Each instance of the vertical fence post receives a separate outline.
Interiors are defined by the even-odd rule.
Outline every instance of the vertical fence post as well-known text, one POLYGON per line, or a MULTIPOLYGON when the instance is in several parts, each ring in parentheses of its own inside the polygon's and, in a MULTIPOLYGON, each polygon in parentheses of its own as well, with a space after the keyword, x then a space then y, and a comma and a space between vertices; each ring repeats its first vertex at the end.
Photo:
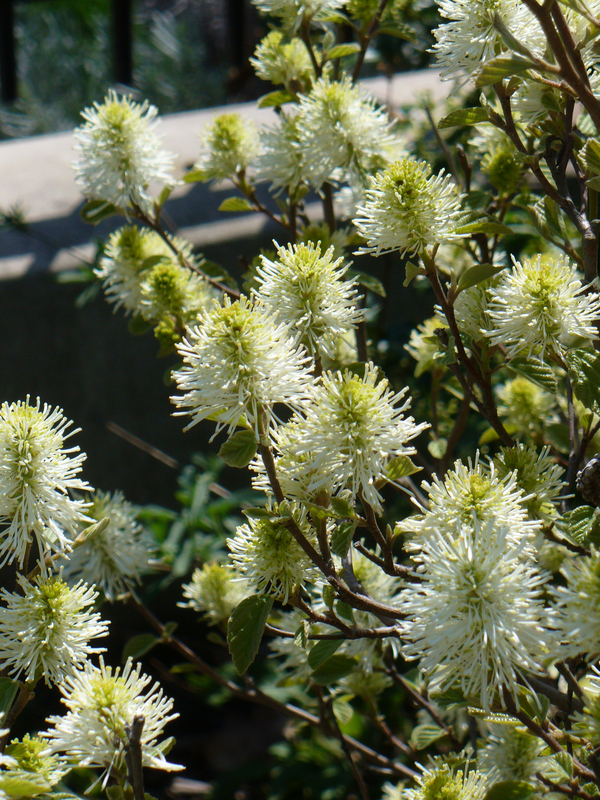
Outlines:
POLYGON ((14 11, 13 0, 0 0, 0 80, 1 98, 3 102, 8 103, 13 102, 17 97, 16 51, 14 29, 14 11))
POLYGON ((132 34, 132 0, 112 0, 112 17, 114 60, 114 77, 117 82, 129 86, 133 84, 132 34))

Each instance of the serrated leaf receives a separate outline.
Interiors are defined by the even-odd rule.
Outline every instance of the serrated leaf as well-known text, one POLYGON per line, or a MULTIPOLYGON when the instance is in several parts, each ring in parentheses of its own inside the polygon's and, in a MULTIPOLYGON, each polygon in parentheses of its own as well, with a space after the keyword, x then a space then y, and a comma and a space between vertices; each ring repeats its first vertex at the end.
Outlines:
POLYGON ((88 223, 95 225, 105 219, 122 212, 114 205, 102 200, 89 200, 79 212, 82 220, 88 223))
POLYGON ((439 739, 444 736, 444 730, 437 725, 424 723, 426 724, 416 725, 412 732, 410 740, 413 747, 417 750, 422 750, 429 746, 439 739))
POLYGON ((354 515, 354 510, 352 505, 346 497, 334 496, 330 498, 330 504, 332 509, 336 516, 343 518, 352 518, 354 515))
POLYGON ((350 622, 354 625, 356 624, 355 622, 354 611, 350 605, 340 600, 337 600, 335 606, 338 616, 350 622))
POLYGON ((12 770, 0 772, 0 790, 10 797, 20 797, 24 798, 35 797, 50 791, 51 785, 42 775, 22 770, 12 770))
POLYGON ((512 726, 521 724, 516 718, 504 713, 496 712, 488 712, 482 709, 473 707, 468 707, 467 711, 472 716, 486 722, 497 724, 511 725, 512 726))
POLYGON ((451 709, 461 707, 466 707, 468 703, 460 689, 454 688, 450 688, 438 694, 431 694, 430 699, 438 706, 443 709, 451 709))
POLYGON ((320 640, 315 643, 308 654, 308 664, 312 670, 316 670, 330 658, 334 655, 341 645, 343 641, 342 639, 334 639, 330 640, 320 640))
POLYGON ((403 285, 405 288, 409 286, 413 279, 418 275, 422 275, 426 274, 424 269, 418 266, 411 262, 407 262, 405 266, 405 279, 403 285))
POLYGON ((0 714, 7 714, 15 698, 20 685, 19 681, 14 680, 4 677, 0 678, 0 714))
MULTIPOLYGON (((465 234, 470 235, 479 233, 483 233, 493 235, 504 235, 513 233, 512 229, 488 216, 476 215, 478 218, 468 222, 463 222, 455 228, 453 232, 457 234, 465 234)), ((469 216, 475 216, 474 214, 469 216)))
POLYGON ((460 277, 457 288, 457 294, 494 276, 506 269, 502 266, 495 266, 488 263, 475 265, 464 272, 460 277))
POLYGON ((140 634, 130 638, 123 648, 121 659, 122 663, 126 662, 128 658, 138 659, 151 650, 154 646, 160 642, 159 638, 152 634, 140 634))
POLYGON ((489 121, 489 117, 488 112, 483 108, 477 106, 472 108, 459 109, 452 112, 440 120, 437 126, 440 129, 463 126, 467 126, 474 125, 489 121))
POLYGON ((327 59, 332 60, 355 54, 361 51, 361 46, 357 43, 350 43, 346 44, 340 44, 333 47, 327 54, 327 59))
POLYGON ((220 205, 218 210, 224 212, 246 212, 255 210, 251 203, 246 198, 238 197, 231 197, 224 200, 220 205))
POLYGON ((566 752, 560 752, 555 755, 555 760, 568 777, 569 779, 573 779, 574 770, 573 761, 570 755, 566 752))
POLYGON ((535 64, 528 59, 515 54, 498 56, 492 59, 482 66, 477 76, 476 85, 479 88, 492 84, 501 82, 504 79, 514 75, 521 74, 529 69, 535 68, 535 64))
POLYGON ((228 624, 227 642, 232 659, 239 675, 244 674, 253 662, 257 654, 263 634, 265 625, 273 604, 273 598, 264 596, 251 596, 241 601, 231 614, 228 624))
POLYGON ((582 545, 589 544, 600 545, 600 510, 588 505, 582 505, 577 508, 567 512, 557 521, 558 527, 565 532, 568 537, 576 543, 582 545))
POLYGON ((318 669, 311 673, 310 677, 313 682, 319 685, 330 685, 337 682, 351 673, 357 664, 356 660, 348 656, 335 654, 326 660, 318 669))
POLYGON ((348 278, 356 278, 357 282, 369 291, 382 297, 386 297, 385 289, 381 281, 373 276, 363 272, 349 269, 346 274, 348 278))
POLYGON ((594 177, 589 179, 585 182, 587 187, 595 191, 600 191, 600 177, 596 176, 594 177))
POLYGON ((354 533, 356 527, 354 523, 350 522, 346 522, 337 526, 332 535, 331 534, 330 547, 334 554, 340 557, 345 557, 351 544, 354 533))
POLYGON ((408 456, 403 455, 394 458, 386 465, 385 474, 386 479, 392 482, 398 481, 401 478, 407 477, 422 470, 422 468, 415 465, 408 456))
POLYGON ((569 374, 574 393, 586 408, 595 411, 600 410, 600 353, 577 349, 568 351, 565 356, 569 374))
POLYGON ((160 263, 169 261, 169 257, 164 254, 154 255, 147 258, 142 262, 141 269, 142 270, 150 269, 160 263))
POLYGON ((523 781, 512 781, 507 780, 497 782, 490 788, 485 796, 484 800, 529 800, 535 793, 535 789, 529 784, 523 781))
POLYGON ((252 460, 257 450, 257 442, 253 431, 249 430, 242 430, 234 433, 221 447, 219 451, 219 455, 230 467, 242 468, 246 467, 252 460))
POLYGON ((258 101, 258 108, 276 107, 292 102, 296 99, 292 94, 284 90, 277 90, 262 96, 258 101))
POLYGON ((416 32, 409 26, 398 21, 391 24, 386 24, 378 29, 377 33, 390 35, 410 42, 414 44, 418 43, 418 38, 416 32))
POLYGON ((308 637, 310 626, 308 620, 303 619, 300 624, 295 633, 294 638, 294 644, 298 647, 302 649, 306 649, 308 642, 308 637))
POLYGON ((519 374, 552 394, 556 394, 557 390, 557 382, 553 371, 550 366, 533 357, 528 358, 515 358, 508 362, 507 366, 519 374))

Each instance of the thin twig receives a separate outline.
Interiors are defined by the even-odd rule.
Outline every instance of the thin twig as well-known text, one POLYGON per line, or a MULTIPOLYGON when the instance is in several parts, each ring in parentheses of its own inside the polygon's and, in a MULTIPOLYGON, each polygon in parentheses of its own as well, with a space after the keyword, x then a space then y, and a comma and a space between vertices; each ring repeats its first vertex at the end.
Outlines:
POLYGON ((145 796, 144 789, 142 755, 141 738, 145 721, 143 715, 136 715, 130 725, 126 725, 125 729, 128 739, 128 746, 126 750, 126 761, 128 769, 130 783, 133 790, 134 800, 144 800, 145 796))

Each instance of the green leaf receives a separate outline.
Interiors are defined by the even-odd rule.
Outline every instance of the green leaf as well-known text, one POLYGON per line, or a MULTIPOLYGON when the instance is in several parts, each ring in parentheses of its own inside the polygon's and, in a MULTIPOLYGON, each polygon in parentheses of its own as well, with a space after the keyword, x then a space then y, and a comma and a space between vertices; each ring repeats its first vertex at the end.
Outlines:
POLYGON ((160 642, 159 638, 152 634, 146 633, 134 636, 128 640, 123 649, 121 659, 122 663, 126 662, 128 658, 138 659, 149 651, 160 642))
POLYGON ((338 525, 331 536, 330 546, 334 554, 340 557, 345 557, 351 544, 356 527, 354 523, 350 522, 346 522, 338 525))
POLYGON ((552 394, 556 394, 557 390, 557 382, 553 371, 550 366, 533 357, 525 358, 518 357, 511 360, 506 366, 552 394))
POLYGON ((396 20, 393 24, 387 24, 377 29, 377 33, 390 35, 416 44, 418 41, 417 33, 409 26, 396 20))
POLYGON ((361 46, 357 43, 350 43, 346 44, 340 44, 333 47, 327 54, 327 59, 332 60, 355 54, 361 51, 361 46))
POLYGON ((335 606, 338 616, 350 622, 355 626, 356 624, 353 608, 348 604, 340 600, 337 600, 335 606))
POLYGON ((205 170, 199 169, 188 171, 183 177, 183 182, 186 183, 203 182, 209 180, 211 176, 205 170))
MULTIPOLYGON (((478 444, 481 445, 488 444, 496 441, 499 439, 499 435, 494 429, 490 427, 479 437, 478 444)), ((511 436, 517 432, 518 428, 519 427, 515 424, 508 423, 504 425, 506 432, 511 436)))
POLYGON ((140 271, 152 268, 153 267, 160 263, 170 261, 169 257, 164 254, 150 256, 143 261, 141 267, 140 271))
POLYGON ((446 438, 440 438, 442 437, 436 439, 429 442, 427 448, 432 457, 439 460, 439 459, 443 458, 446 453, 448 443, 446 438))
POLYGON ((172 192, 175 187, 173 184, 164 186, 159 195, 159 196, 155 202, 155 204, 159 209, 163 209, 162 208, 172 192))
POLYGON ((398 481, 400 478, 407 477, 420 471, 422 468, 415 465, 408 456, 403 455, 393 458, 388 464, 385 471, 385 478, 392 482, 398 481))
POLYGON ((257 450, 257 442, 253 431, 249 430, 241 430, 233 434, 221 447, 219 451, 219 455, 230 467, 242 468, 246 467, 252 460, 257 450))
POLYGON ((356 278, 359 284, 373 293, 382 297, 386 297, 385 289, 381 281, 373 276, 363 272, 350 269, 346 273, 348 278, 356 278))
POLYGON ((409 286, 413 279, 418 275, 425 275, 426 273, 424 269, 418 266, 411 262, 406 262, 405 268, 406 276, 403 285, 405 288, 409 286))
POLYGON ((294 637, 294 644, 298 647, 302 649, 306 649, 308 642, 308 637, 310 626, 308 620, 303 619, 300 625, 296 631, 294 637))
POLYGON ((356 666, 356 660, 347 656, 335 654, 326 660, 323 664, 310 675, 311 680, 315 683, 323 686, 332 684, 340 680, 350 674, 356 666))
POLYGON ((19 681, 14 680, 4 677, 0 678, 0 714, 7 714, 15 698, 20 685, 19 681))
POLYGON ((84 222, 90 223, 95 225, 103 220, 121 212, 117 207, 102 200, 89 200, 80 211, 80 216, 84 222))
POLYGON ((251 204, 246 198, 238 197, 231 197, 224 200, 219 207, 218 211, 227 212, 242 212, 255 211, 254 207, 251 204))
POLYGON ((337 720, 340 725, 346 725, 352 718, 354 714, 354 710, 351 704, 345 700, 341 699, 335 699, 332 704, 332 710, 337 720))
POLYGON ((514 54, 497 56, 484 64, 477 75, 476 84, 477 88, 500 82, 504 79, 516 74, 521 74, 531 68, 535 68, 535 64, 528 59, 514 54))
POLYGON ((251 596, 243 600, 233 611, 229 620, 227 642, 232 659, 239 675, 244 674, 253 662, 257 654, 263 634, 265 625, 273 604, 273 598, 264 596, 251 596))
POLYGON ((296 98, 291 94, 284 90, 277 90, 262 96, 258 101, 258 108, 277 107, 296 100, 296 98))
POLYGON ((337 517, 344 518, 350 518, 354 517, 354 511, 353 506, 346 497, 340 496, 335 496, 330 498, 330 504, 333 511, 337 517))
POLYGON ((417 750, 422 750, 424 749, 445 735, 445 731, 437 725, 425 723, 427 724, 416 725, 412 732, 410 740, 413 747, 417 750))
POLYGON ((443 709, 451 709, 468 706, 468 703, 460 689, 456 688, 449 688, 443 692, 430 695, 432 701, 438 706, 443 709))
POLYGON ((312 670, 316 670, 330 658, 334 655, 341 645, 343 641, 342 639, 335 639, 331 640, 318 640, 311 649, 308 655, 308 664, 312 670))
POLYGON ((0 775, 0 789, 10 797, 20 797, 24 798, 35 797, 51 790, 51 786, 48 782, 42 775, 22 770, 3 771, 0 775))
POLYGON ((464 272, 460 277, 457 288, 457 295, 462 291, 480 283, 501 272, 506 268, 503 266, 495 266, 488 263, 475 265, 464 272))
POLYGON ((577 508, 567 512, 557 521, 559 528, 564 530, 567 536, 575 542, 581 545, 589 544, 600 545, 600 510, 588 505, 582 505, 577 508))
POLYGON ((512 229, 488 215, 483 216, 477 212, 470 212, 465 218, 457 220, 460 224, 455 228, 453 232, 459 234, 470 234, 484 233, 492 235, 504 235, 513 233, 512 229))
POLYGON ((139 336, 144 334, 150 330, 151 326, 141 315, 135 315, 129 320, 128 325, 128 331, 133 335, 139 336))
POLYGON ((478 107, 459 109, 452 112, 440 120, 437 126, 440 129, 463 126, 474 125, 489 121, 489 117, 488 113, 484 108, 478 107))
POLYGON ((586 181, 586 186, 587 186, 595 191, 600 191, 600 177, 596 176, 586 181))
POLYGON ((558 451, 565 454, 570 452, 570 441, 569 428, 566 423, 559 422, 548 425, 544 428, 544 437, 547 443, 554 447, 558 451))
POLYGON ((565 358, 574 393, 581 402, 589 409, 595 411, 600 410, 600 354, 584 350, 576 349, 567 352, 565 358))
POLYGON ((593 138, 588 138, 582 151, 582 155, 588 171, 597 176, 600 175, 600 140, 593 138))
POLYGON ((516 781, 504 780, 496 783, 489 789, 485 796, 484 800, 527 800, 534 795, 535 789, 529 784, 523 781, 516 781))

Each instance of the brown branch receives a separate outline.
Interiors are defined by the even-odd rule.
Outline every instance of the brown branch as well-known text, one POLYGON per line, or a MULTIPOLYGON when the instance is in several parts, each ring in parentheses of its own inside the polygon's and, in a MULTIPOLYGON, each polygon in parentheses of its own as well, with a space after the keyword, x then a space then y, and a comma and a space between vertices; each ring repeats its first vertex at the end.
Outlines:
POLYGON ((355 83, 359 76, 369 44, 376 32, 384 12, 390 0, 380 0, 376 13, 371 22, 365 34, 361 39, 361 49, 357 56, 352 75, 352 82, 355 83))

